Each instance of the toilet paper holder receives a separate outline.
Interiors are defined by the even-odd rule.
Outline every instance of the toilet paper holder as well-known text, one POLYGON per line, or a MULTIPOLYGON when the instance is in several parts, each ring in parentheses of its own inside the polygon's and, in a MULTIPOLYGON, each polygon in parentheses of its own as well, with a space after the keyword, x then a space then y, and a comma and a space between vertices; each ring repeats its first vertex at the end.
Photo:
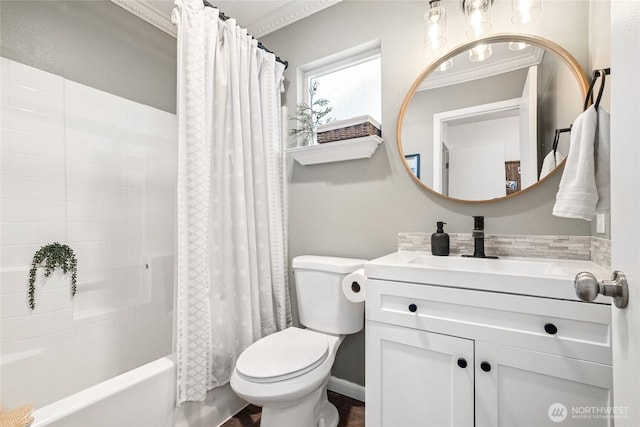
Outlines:
POLYGON ((353 281, 351 285, 351 290, 355 293, 359 293, 361 289, 361 288, 360 284, 356 281, 353 281))

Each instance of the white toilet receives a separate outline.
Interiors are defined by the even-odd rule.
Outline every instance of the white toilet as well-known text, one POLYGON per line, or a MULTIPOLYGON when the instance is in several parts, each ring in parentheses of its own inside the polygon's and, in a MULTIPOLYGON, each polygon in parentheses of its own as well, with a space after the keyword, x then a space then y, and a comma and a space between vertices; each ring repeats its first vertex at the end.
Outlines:
POLYGON ((300 256, 293 259, 292 266, 294 273, 300 321, 307 329, 292 327, 265 337, 245 349, 238 359, 231 380, 231 387, 242 398, 255 405, 262 406, 261 427, 335 427, 338 423, 338 411, 327 399, 326 389, 337 350, 345 335, 361 331, 364 323, 364 303, 351 303, 342 292, 342 279, 350 273, 362 267, 366 260, 316 256, 300 256))

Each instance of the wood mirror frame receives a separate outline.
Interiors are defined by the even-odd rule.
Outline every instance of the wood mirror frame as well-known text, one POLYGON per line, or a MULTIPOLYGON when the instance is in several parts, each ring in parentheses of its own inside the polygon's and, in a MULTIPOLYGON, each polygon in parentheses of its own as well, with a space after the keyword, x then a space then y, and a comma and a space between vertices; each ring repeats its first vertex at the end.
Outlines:
POLYGON ((520 191, 500 197, 482 200, 469 200, 452 197, 443 194, 435 190, 420 180, 412 170, 406 158, 402 145, 402 124, 410 102, 425 79, 444 62, 480 44, 488 44, 506 42, 523 42, 543 48, 558 55, 570 69, 578 84, 583 101, 586 94, 589 83, 586 75, 577 60, 566 50, 557 44, 541 37, 519 34, 500 34, 476 40, 453 49, 427 67, 417 78, 408 91, 401 106, 397 122, 396 137, 398 151, 405 168, 412 178, 416 182, 431 193, 445 199, 464 203, 475 204, 499 201, 516 197, 537 187, 563 168, 566 159, 561 162, 551 173, 520 191))

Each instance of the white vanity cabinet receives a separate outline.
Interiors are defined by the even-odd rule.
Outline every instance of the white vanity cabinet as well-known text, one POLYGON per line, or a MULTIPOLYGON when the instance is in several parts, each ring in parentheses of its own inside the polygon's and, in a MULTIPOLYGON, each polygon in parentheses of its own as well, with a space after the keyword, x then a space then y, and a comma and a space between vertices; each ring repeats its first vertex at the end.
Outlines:
POLYGON ((366 427, 467 427, 612 426, 611 416, 593 416, 594 407, 604 411, 612 406, 612 378, 610 336, 610 305, 486 291, 468 288, 368 279, 366 309, 366 427))
POLYGON ((366 327, 367 353, 366 368, 367 372, 366 405, 366 426, 376 426, 403 427, 432 425, 440 427, 451 426, 472 426, 474 418, 474 377, 473 373, 474 347, 473 340, 455 337, 375 322, 368 322, 366 327), (464 368, 457 367, 458 359, 464 368))
POLYGON ((506 426, 547 426, 558 425, 549 416, 550 406, 559 403, 566 407, 567 417, 560 425, 567 426, 610 426, 610 419, 603 419, 572 417, 572 411, 582 412, 591 411, 591 408, 609 408, 612 404, 612 366, 518 348, 483 342, 475 342, 476 370, 475 386, 476 394, 475 404, 476 426, 481 427, 506 426))

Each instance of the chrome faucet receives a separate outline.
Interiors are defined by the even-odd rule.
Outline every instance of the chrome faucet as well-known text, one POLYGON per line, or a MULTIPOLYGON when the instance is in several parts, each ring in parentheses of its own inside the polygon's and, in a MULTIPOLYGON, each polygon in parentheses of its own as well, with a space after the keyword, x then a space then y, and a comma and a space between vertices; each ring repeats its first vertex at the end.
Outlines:
POLYGON ((474 241, 474 251, 473 255, 461 255, 464 257, 487 258, 493 259, 497 259, 497 256, 489 256, 485 255, 484 248, 484 216, 474 216, 474 228, 472 232, 472 236, 474 241))

